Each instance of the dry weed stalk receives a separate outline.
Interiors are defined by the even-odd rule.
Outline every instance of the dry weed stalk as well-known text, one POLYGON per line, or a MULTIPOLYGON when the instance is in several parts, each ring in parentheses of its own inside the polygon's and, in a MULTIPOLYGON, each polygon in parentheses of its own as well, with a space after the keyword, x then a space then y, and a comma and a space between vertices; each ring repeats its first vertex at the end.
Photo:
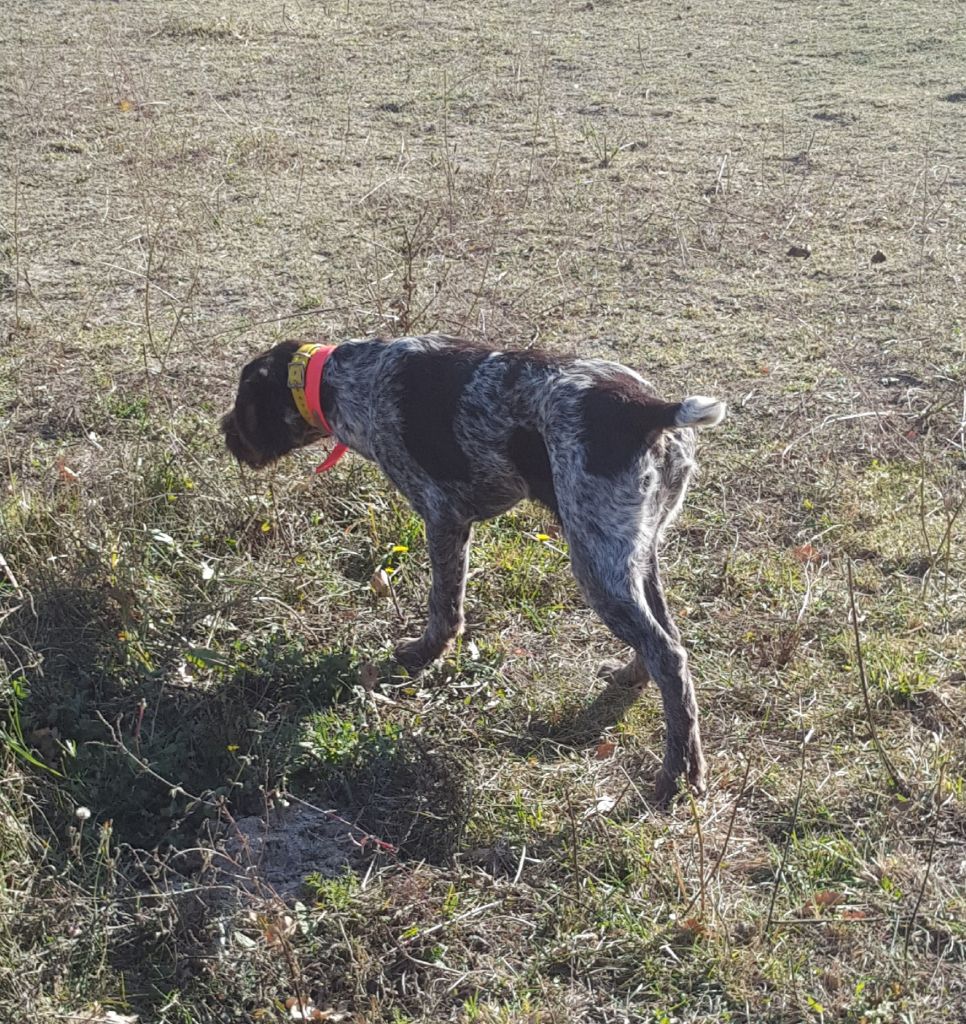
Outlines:
POLYGON ((806 748, 812 737, 813 733, 810 728, 802 739, 800 750, 800 762, 795 801, 793 808, 792 816, 772 890, 765 923, 761 934, 766 937, 770 932, 773 921, 774 910, 779 888, 783 879, 786 865, 797 823, 803 791, 806 763, 806 748))
POLYGON ((940 825, 945 764, 941 762, 936 787, 935 816, 922 880, 906 931, 903 948, 903 965, 907 976, 909 968, 908 954, 912 935, 931 872, 940 825))
POLYGON ((906 798, 910 796, 910 789, 894 765, 879 739, 873 716, 865 670, 855 597, 851 558, 846 557, 847 582, 855 647, 858 674, 867 720, 874 745, 896 791, 906 798))

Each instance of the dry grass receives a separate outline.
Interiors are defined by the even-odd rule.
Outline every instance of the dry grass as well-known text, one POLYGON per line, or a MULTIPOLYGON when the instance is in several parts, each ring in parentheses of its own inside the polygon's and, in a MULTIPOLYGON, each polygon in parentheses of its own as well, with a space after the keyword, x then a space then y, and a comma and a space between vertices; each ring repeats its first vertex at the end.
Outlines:
POLYGON ((0 1018, 78 1021, 283 1021, 301 1004, 363 1022, 963 1021, 966 676, 964 236, 963 23, 956 5, 735 5, 392 3, 91 3, 67 8, 13 3, 0 28, 0 290, 5 324, 0 371, 0 778, 0 1018), (728 398, 730 419, 703 439, 702 474, 665 558, 673 600, 693 656, 713 783, 708 799, 661 816, 648 803, 663 736, 655 694, 631 708, 596 684, 595 666, 615 645, 581 603, 541 511, 525 507, 479 530, 469 591, 470 636, 451 659, 414 683, 375 679, 370 666, 420 618, 428 579, 420 525, 373 470, 353 459, 309 486, 307 455, 266 478, 240 473, 221 450, 215 427, 246 357, 281 336, 389 333, 454 330, 488 342, 608 354, 639 367, 669 395, 698 391, 728 398), (340 814, 317 826, 320 860, 297 900, 265 880, 242 841, 252 814, 316 814, 297 801, 340 814), (867 701, 860 686, 846 569, 852 561, 867 701), (392 564, 396 603, 371 592, 370 577, 392 564))

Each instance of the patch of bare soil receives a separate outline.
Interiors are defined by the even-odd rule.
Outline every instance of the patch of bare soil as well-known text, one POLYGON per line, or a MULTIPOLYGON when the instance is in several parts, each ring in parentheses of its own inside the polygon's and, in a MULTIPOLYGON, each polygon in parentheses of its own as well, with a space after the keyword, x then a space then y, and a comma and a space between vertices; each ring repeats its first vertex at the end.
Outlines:
POLYGON ((351 827, 325 811, 301 805, 271 811, 266 815, 237 818, 223 847, 213 861, 213 866, 226 881, 230 879, 240 890, 263 896, 268 892, 284 899, 296 898, 304 894, 306 878, 313 875, 328 878, 339 877, 347 868, 358 864, 360 848, 351 831, 351 827))

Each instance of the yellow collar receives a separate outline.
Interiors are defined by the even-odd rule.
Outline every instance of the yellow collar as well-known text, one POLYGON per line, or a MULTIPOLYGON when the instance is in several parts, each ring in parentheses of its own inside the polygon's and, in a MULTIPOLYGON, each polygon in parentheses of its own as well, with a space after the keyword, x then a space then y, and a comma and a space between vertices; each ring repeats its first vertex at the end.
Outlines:
POLYGON ((300 346, 288 364, 288 386, 292 394, 293 399, 302 417, 312 426, 319 426, 310 411, 305 389, 306 373, 309 361, 314 353, 325 346, 314 343, 308 343, 300 346))

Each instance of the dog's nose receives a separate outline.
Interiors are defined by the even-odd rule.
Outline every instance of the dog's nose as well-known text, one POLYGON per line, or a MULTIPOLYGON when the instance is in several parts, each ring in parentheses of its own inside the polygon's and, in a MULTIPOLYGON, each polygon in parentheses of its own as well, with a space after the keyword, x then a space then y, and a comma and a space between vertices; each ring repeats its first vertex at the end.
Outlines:
POLYGON ((258 468, 252 462, 252 454, 248 450, 239 433, 235 416, 235 410, 233 409, 221 418, 220 427, 225 439, 225 443, 228 450, 237 460, 254 468, 258 468))

